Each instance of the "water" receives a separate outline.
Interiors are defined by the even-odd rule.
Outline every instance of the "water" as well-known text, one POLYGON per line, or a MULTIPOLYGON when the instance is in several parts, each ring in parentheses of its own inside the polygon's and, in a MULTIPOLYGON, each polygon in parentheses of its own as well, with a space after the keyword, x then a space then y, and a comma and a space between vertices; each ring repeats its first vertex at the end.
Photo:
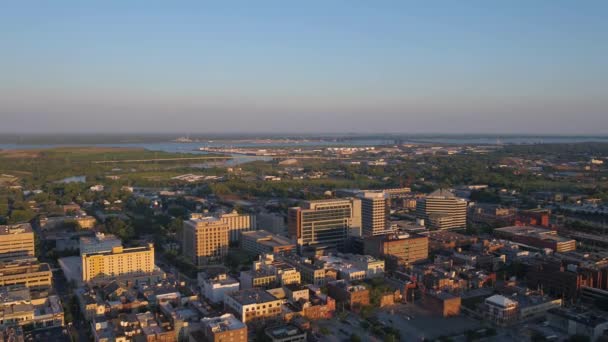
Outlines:
MULTIPOLYGON (((95 144, 0 144, 0 150, 46 149, 56 147, 89 147, 93 146, 100 147, 111 147, 142 148, 153 151, 160 151, 172 153, 188 153, 200 155, 210 154, 209 153, 198 149, 204 147, 230 147, 257 148, 286 147, 340 146, 362 146, 385 145, 393 142, 392 140, 380 139, 361 139, 343 142, 329 141, 308 141, 277 143, 278 142, 262 143, 256 143, 248 141, 229 141, 195 142, 182 143, 170 142, 140 143, 119 143, 95 144)), ((230 154, 231 160, 220 162, 209 162, 193 164, 193 167, 206 168, 216 166, 233 166, 258 160, 267 161, 272 159, 271 157, 230 154)))
MULTIPOLYGON (((303 147, 354 146, 368 146, 393 145, 397 139, 400 143, 427 144, 471 144, 476 145, 521 144, 560 143, 599 142, 608 142, 608 136, 547 136, 515 135, 444 135, 418 134, 416 135, 388 135, 384 138, 378 137, 371 138, 367 137, 343 137, 339 139, 318 140, 284 141, 221 140, 214 141, 178 143, 174 142, 122 143, 92 144, 0 144, 0 150, 35 149, 42 149, 62 146, 83 147, 87 146, 143 148, 148 150, 175 153, 208 154, 208 152, 199 151, 199 147, 223 147, 254 148, 291 147, 295 148, 303 147)), ((257 160, 269 160, 269 157, 234 155, 232 160, 223 163, 229 166, 257 160)))
POLYGON ((62 183, 66 184, 71 183, 85 183, 86 181, 86 176, 71 176, 55 182, 56 183, 62 183))

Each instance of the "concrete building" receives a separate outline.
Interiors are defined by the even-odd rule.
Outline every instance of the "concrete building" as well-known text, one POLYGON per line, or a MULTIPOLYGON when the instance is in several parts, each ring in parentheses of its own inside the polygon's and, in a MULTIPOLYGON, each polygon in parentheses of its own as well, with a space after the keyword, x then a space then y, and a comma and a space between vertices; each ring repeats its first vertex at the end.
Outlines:
POLYGON ((0 286, 6 286, 23 284, 28 287, 48 287, 52 285, 52 273, 50 265, 45 263, 40 263, 37 261, 15 261, 8 263, 0 263, 0 286))
POLYGON ((11 325, 28 326, 34 328, 41 328, 60 327, 64 325, 64 316, 63 307, 58 297, 54 295, 48 296, 32 296, 29 288, 20 285, 10 286, 0 287, 0 325, 11 325))
POLYGON ((359 220, 360 216, 356 210, 359 205, 358 199, 330 199, 326 200, 307 201, 300 207, 293 207, 288 210, 288 226, 289 236, 296 239, 299 251, 306 247, 325 246, 341 249, 344 247, 344 243, 351 230, 358 230, 355 226, 359 220))
POLYGON ((376 236, 364 239, 364 254, 370 255, 376 257, 390 257, 395 258, 397 264, 404 265, 408 265, 415 262, 428 259, 429 244, 428 237, 424 236, 396 232, 391 234, 376 236))
POLYGON ((282 253, 288 253, 295 249, 296 246, 288 239, 268 232, 264 230, 256 230, 258 231, 241 232, 241 245, 243 250, 252 254, 257 255, 271 253, 269 254, 282 253))
POLYGON ((240 285, 238 281, 224 273, 221 273, 214 276, 211 276, 204 272, 198 273, 198 281, 203 296, 213 303, 222 303, 226 293, 230 293, 239 290, 240 285))
POLYGON ((429 308, 433 312, 444 317, 458 316, 460 314, 461 304, 461 297, 452 294, 448 292, 431 292, 424 295, 424 302, 425 306, 429 308))
POLYGON ((287 229, 287 225, 285 221, 285 217, 276 213, 265 212, 261 212, 256 215, 256 226, 258 230, 265 230, 278 235, 287 236, 288 232, 287 229))
POLYGON ((559 236, 556 231, 540 228, 528 226, 512 226, 510 227, 506 227, 494 229, 494 234, 500 237, 516 242, 539 248, 549 248, 556 252, 565 252, 574 251, 576 248, 576 240, 559 236))
POLYGON ((558 309, 553 309, 548 311, 548 321, 550 326, 559 330, 569 335, 583 335, 589 337, 591 341, 597 341, 608 332, 608 317, 605 312, 592 311, 587 309, 569 308, 560 308, 558 309))
POLYGON ((122 246, 122 241, 118 238, 111 234, 97 233, 92 237, 88 236, 84 236, 80 237, 79 243, 80 253, 81 255, 95 253, 105 252, 112 251, 113 248, 117 247, 122 246))
POLYGON ((230 213, 224 214, 219 216, 220 221, 228 225, 229 237, 229 241, 234 243, 239 241, 241 236, 241 232, 251 231, 256 229, 256 215, 240 214, 235 210, 230 213))
POLYGON ((340 279, 344 279, 348 281, 368 279, 384 276, 385 266, 384 260, 377 259, 369 255, 347 254, 339 254, 335 255, 323 256, 317 258, 318 262, 323 263, 323 267, 336 270, 338 272, 340 279))
POLYGON ((314 263, 311 259, 299 257, 295 255, 290 255, 286 256, 280 256, 279 260, 284 262, 292 266, 301 273, 302 281, 305 283, 312 284, 315 286, 324 286, 329 281, 333 281, 337 279, 337 274, 336 270, 324 267, 318 263, 314 263))
POLYGON ((516 322, 518 317, 518 303, 508 298, 501 295, 493 295, 493 296, 486 298, 484 304, 484 317, 495 324, 503 326, 516 322))
POLYGON ((333 298, 338 302, 341 302, 347 305, 350 310, 357 310, 364 306, 370 305, 370 291, 363 285, 350 285, 346 280, 338 280, 327 283, 328 292, 329 296, 333 298))
POLYGON ((19 259, 35 258, 35 253, 34 234, 31 225, 28 223, 20 223, 22 224, 8 225, 0 225, 0 261, 9 261, 19 259))
POLYGON ((253 262, 252 271, 241 271, 241 288, 246 289, 252 287, 263 287, 267 288, 271 285, 276 285, 283 286, 291 284, 300 284, 301 280, 301 274, 296 268, 285 262, 275 259, 273 254, 260 255, 260 259, 253 262))
POLYGON ((307 341, 307 335, 305 331, 292 324, 283 325, 268 328, 265 330, 265 334, 270 341, 275 342, 303 342, 307 341))
MULTIPOLYGON (((235 318, 235 316, 231 314, 225 314, 218 317, 205 318, 201 319, 203 336, 208 342, 247 342, 247 326, 242 322, 235 318)), ((201 339, 194 339, 197 341, 201 341, 201 339)))
POLYGON ((154 247, 152 243, 146 246, 129 248, 123 248, 122 246, 114 247, 111 251, 87 254, 81 255, 82 267, 82 278, 83 282, 108 282, 118 277, 143 275, 153 273, 155 269, 154 258, 154 247))
POLYGON ((390 226, 388 222, 390 212, 389 211, 388 195, 383 192, 366 192, 360 195, 361 201, 361 215, 362 235, 365 237, 387 234, 390 230, 390 226))
POLYGON ((278 299, 262 289, 245 289, 225 295, 224 300, 225 309, 233 314, 244 323, 260 320, 273 319, 278 319, 281 315, 281 308, 283 300, 278 299))
POLYGON ((198 266, 221 261, 227 255, 229 244, 229 227, 227 223, 223 222, 219 219, 211 217, 204 217, 206 218, 192 219, 184 222, 183 226, 182 249, 183 254, 194 264, 198 266))
POLYGON ((466 200, 455 197, 450 191, 440 189, 418 200, 416 208, 416 217, 423 220, 427 228, 435 230, 454 229, 461 229, 466 227, 467 213, 467 204, 466 200))

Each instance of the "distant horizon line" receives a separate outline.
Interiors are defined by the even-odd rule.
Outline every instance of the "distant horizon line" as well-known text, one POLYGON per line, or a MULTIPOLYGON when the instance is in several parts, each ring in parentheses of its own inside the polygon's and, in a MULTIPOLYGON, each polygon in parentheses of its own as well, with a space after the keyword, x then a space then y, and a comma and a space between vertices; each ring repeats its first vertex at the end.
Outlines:
POLYGON ((504 132, 493 133, 473 132, 452 133, 442 132, 316 132, 312 131, 306 132, 284 131, 286 132, 235 132, 231 131, 201 132, 181 132, 157 131, 139 132, 135 131, 129 132, 91 131, 81 132, 83 133, 53 131, 45 132, 0 132, 0 137, 39 136, 53 136, 58 137, 102 135, 105 136, 165 136, 186 137, 209 136, 233 136, 237 135, 246 136, 256 136, 269 137, 273 136, 288 137, 306 136, 319 137, 343 137, 356 136, 360 137, 371 136, 389 136, 393 137, 406 136, 464 136, 495 137, 608 137, 608 133, 526 133, 504 132))

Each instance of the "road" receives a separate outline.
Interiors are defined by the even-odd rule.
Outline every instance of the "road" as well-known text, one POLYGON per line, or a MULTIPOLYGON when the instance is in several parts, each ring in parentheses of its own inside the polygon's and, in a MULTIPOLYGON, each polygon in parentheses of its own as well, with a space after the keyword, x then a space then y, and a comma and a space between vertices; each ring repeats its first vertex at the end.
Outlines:
MULTIPOLYGON (((62 302, 66 304, 64 307, 68 306, 71 298, 74 294, 70 289, 66 279, 60 269, 58 269, 53 271, 53 280, 54 288, 57 294, 61 299, 62 302)), ((77 337, 76 341, 81 342, 89 342, 88 333, 88 327, 87 323, 84 319, 82 314, 78 310, 79 314, 77 315, 72 315, 75 321, 71 322, 66 321, 66 324, 68 324, 69 328, 70 335, 77 337), (69 327, 69 323, 73 324, 69 327)), ((70 310, 69 306, 67 309, 70 310)))

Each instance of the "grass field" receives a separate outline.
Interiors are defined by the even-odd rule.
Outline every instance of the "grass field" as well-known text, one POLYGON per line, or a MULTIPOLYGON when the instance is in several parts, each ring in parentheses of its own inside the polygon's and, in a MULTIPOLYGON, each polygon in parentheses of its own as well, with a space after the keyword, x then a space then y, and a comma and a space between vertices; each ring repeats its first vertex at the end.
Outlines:
MULTIPOLYGON (((119 175, 122 181, 130 181, 136 184, 163 181, 168 181, 174 176, 195 171, 189 168, 192 163, 217 158, 230 160, 231 156, 185 153, 174 153, 158 151, 152 151, 141 148, 97 147, 55 147, 57 148, 22 150, 0 150, 0 174, 4 174, 16 176, 25 182, 40 186, 46 183, 60 180, 66 177, 85 175, 91 182, 105 180, 107 175, 119 175)), ((1 180, 4 186, 14 181, 4 176, 1 180)))
POLYGON ((155 159, 165 160, 185 158, 197 158, 204 159, 210 157, 224 157, 220 155, 198 155, 186 153, 174 153, 158 151, 151 151, 141 148, 102 147, 58 147, 56 148, 24 150, 4 150, 0 151, 0 160, 5 159, 28 159, 65 160, 73 162, 94 162, 130 160, 138 161, 145 160, 157 160, 155 159))

